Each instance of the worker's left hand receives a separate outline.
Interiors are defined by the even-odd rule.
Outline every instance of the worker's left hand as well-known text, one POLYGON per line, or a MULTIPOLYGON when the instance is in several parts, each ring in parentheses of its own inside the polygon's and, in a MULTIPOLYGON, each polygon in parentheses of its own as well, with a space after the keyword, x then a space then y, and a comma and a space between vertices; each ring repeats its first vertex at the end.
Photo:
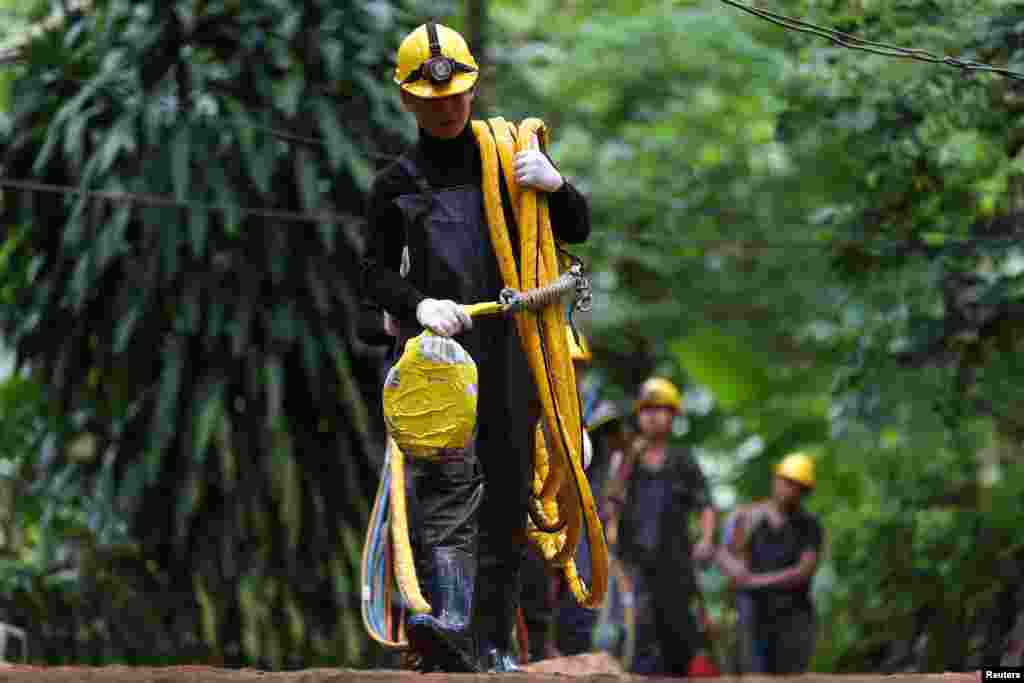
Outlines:
POLYGON ((517 182, 522 185, 539 189, 549 192, 554 192, 560 189, 564 183, 564 179, 548 158, 539 149, 535 136, 529 149, 517 153, 514 159, 514 171, 517 182))
POLYGON ((699 542, 694 548, 693 553, 694 559, 702 563, 709 561, 714 556, 714 545, 709 541, 705 539, 699 542))

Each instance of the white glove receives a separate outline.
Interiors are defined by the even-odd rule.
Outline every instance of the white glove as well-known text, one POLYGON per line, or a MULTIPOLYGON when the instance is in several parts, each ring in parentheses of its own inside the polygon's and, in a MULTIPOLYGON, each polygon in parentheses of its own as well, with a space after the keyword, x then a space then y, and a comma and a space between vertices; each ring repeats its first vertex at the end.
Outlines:
POLYGON ((451 300, 441 300, 426 298, 419 303, 416 310, 417 321, 424 327, 436 334, 443 337, 451 337, 461 332, 472 328, 472 320, 463 307, 451 300))
POLYGON ((539 149, 535 136, 529 149, 517 153, 514 159, 514 171, 517 182, 521 185, 532 187, 549 192, 554 192, 560 189, 564 183, 564 179, 551 162, 539 149))
POLYGON ((585 428, 583 431, 583 466, 584 470, 588 470, 592 461, 593 453, 593 447, 592 442, 585 428))

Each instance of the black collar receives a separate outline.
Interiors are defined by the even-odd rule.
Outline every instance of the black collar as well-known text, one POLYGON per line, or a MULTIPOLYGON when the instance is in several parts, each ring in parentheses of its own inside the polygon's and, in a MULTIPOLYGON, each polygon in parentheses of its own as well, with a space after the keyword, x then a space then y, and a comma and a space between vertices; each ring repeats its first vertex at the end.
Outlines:
POLYGON ((454 164, 465 158, 467 153, 471 153, 476 143, 472 131, 471 123, 467 122, 466 126, 460 134, 454 138, 445 140, 431 136, 423 129, 419 128, 419 147, 424 156, 437 163, 454 164))

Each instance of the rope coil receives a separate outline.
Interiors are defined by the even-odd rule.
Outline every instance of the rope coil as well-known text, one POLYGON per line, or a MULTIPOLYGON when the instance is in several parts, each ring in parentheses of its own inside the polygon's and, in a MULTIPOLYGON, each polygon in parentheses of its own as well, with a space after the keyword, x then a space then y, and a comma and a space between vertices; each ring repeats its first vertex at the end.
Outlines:
POLYGON ((562 273, 553 283, 523 292, 507 287, 500 292, 499 301, 509 313, 518 313, 526 310, 535 311, 558 302, 562 298, 574 293, 573 310, 589 311, 592 304, 592 291, 589 279, 584 276, 582 262, 576 261, 567 272, 562 273))

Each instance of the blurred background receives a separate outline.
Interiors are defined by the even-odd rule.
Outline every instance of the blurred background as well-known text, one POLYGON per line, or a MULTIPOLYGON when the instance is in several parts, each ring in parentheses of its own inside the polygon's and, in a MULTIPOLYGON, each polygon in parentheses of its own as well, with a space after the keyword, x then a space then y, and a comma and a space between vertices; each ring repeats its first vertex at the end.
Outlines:
MULTIPOLYGON (((1023 603, 1024 544, 1018 532, 1024 495, 1024 83, 999 75, 858 52, 757 19, 719 0, 382 2, 334 0, 1 0, 0 5, 0 367, 0 620, 26 630, 33 662, 86 664, 199 662, 278 669, 389 664, 365 637, 359 615, 358 562, 383 450, 379 389, 386 349, 367 345, 356 335, 363 201, 373 175, 415 138, 414 120, 401 111, 391 75, 395 48, 407 31, 430 17, 464 32, 483 68, 475 116, 542 117, 552 130, 551 156, 591 201, 595 234, 577 250, 593 276, 595 309, 579 319, 595 356, 586 385, 625 405, 643 379, 658 372, 685 388, 686 412, 674 431, 697 454, 722 509, 769 494, 772 464, 795 447, 815 454, 819 485, 808 503, 826 527, 827 551, 814 588, 821 632, 812 670, 826 672, 963 670, 1010 659, 1023 603)), ((1024 71, 1024 6, 1005 0, 769 0, 759 6, 864 37, 1024 71)), ((723 649, 734 615, 723 579, 712 570, 701 577, 723 649)))

